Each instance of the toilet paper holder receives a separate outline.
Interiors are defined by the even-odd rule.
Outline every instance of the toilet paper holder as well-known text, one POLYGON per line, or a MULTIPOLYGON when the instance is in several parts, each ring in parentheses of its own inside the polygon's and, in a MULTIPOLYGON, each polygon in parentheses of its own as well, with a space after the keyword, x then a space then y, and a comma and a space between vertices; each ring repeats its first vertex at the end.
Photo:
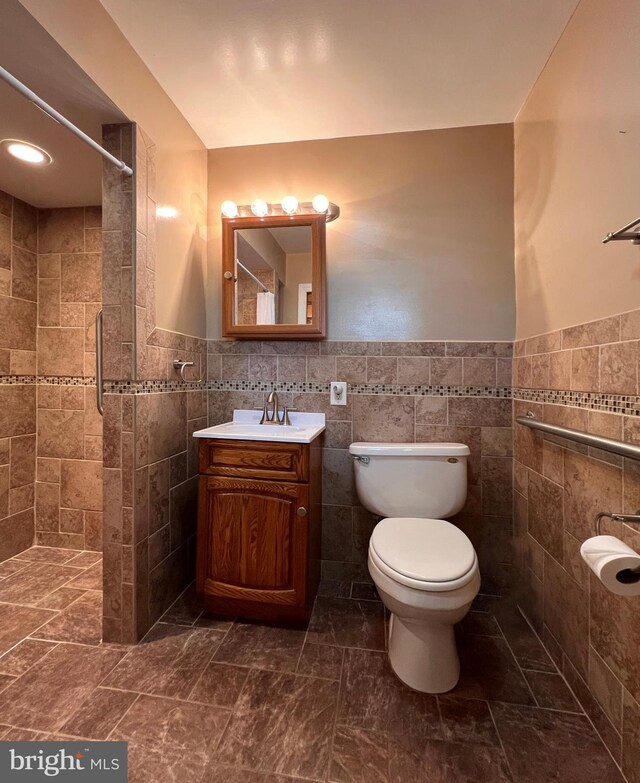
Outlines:
POLYGON ((622 522, 640 524, 640 511, 635 514, 626 514, 610 512, 601 512, 597 513, 594 519, 594 525, 597 536, 601 535, 601 520, 607 518, 613 521, 620 521, 622 522))
POLYGON ((583 542, 580 548, 580 553, 587 564, 609 591, 617 595, 640 596, 640 559, 638 551, 614 535, 602 535, 601 526, 602 520, 606 518, 619 522, 634 524, 640 524, 640 512, 633 514, 627 514, 611 512, 600 512, 595 515, 593 522, 597 537, 589 538, 583 542))

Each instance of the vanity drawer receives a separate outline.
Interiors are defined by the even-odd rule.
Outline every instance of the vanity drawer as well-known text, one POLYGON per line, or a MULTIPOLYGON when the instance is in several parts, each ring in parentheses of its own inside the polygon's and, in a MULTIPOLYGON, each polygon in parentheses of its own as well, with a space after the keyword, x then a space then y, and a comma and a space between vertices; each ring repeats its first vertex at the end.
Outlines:
POLYGON ((296 481, 309 481, 309 448, 308 444, 276 443, 215 439, 205 440, 200 441, 199 464, 200 474, 236 477, 244 477, 296 481))

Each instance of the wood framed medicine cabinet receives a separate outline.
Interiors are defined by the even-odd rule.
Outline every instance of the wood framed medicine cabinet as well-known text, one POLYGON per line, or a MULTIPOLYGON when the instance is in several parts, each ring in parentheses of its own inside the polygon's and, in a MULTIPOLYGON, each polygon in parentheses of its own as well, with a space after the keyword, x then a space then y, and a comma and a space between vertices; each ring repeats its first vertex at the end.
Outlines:
POLYGON ((326 216, 322 213, 252 217, 222 218, 222 332, 224 337, 239 339, 299 340, 320 340, 326 338, 327 308, 326 277, 326 216), (305 306, 301 307, 301 297, 305 297, 305 306))

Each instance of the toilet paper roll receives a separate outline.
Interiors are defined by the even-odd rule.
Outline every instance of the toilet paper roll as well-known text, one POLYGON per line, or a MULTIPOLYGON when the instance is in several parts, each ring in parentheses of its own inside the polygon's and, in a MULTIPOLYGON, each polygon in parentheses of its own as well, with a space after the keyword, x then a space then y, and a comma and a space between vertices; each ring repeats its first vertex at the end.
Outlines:
POLYGON ((625 596, 633 596, 640 595, 640 555, 616 537, 608 535, 600 535, 586 540, 581 547, 581 554, 583 559, 608 590, 618 595, 625 596))

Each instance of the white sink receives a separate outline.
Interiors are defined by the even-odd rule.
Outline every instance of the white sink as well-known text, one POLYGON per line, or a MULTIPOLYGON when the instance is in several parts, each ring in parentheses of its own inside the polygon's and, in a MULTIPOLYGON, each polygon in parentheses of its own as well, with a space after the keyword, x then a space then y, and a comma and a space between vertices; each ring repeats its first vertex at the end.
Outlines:
POLYGON ((207 428, 194 432, 192 437, 210 439, 252 440, 297 443, 309 443, 325 430, 325 415, 317 413, 306 413, 290 412, 291 425, 267 425, 259 423, 262 415, 260 411, 244 410, 236 410, 230 422, 207 428))

